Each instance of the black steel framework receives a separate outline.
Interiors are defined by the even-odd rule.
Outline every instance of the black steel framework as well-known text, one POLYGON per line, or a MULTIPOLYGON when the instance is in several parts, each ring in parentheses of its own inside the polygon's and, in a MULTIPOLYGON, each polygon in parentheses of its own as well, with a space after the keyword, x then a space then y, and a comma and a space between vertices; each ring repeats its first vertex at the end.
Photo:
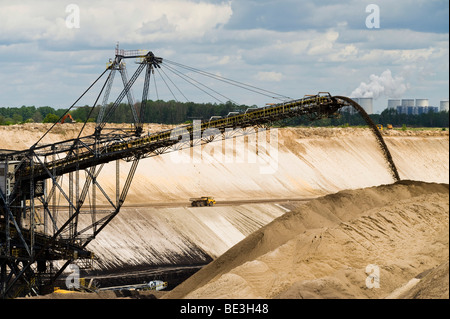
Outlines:
POLYGON ((0 297, 11 298, 24 295, 45 293, 70 263, 91 261, 94 257, 86 247, 96 236, 119 212, 126 198, 140 159, 231 137, 226 132, 244 130, 250 127, 260 127, 282 119, 303 116, 311 120, 335 116, 337 111, 344 107, 352 106, 362 114, 374 132, 395 180, 399 177, 391 156, 377 128, 360 106, 346 97, 334 97, 326 92, 261 108, 251 109, 244 113, 234 113, 222 118, 216 118, 196 124, 182 126, 172 130, 143 135, 143 112, 146 105, 152 71, 161 67, 163 60, 150 52, 117 50, 114 61, 110 62, 100 77, 108 71, 108 76, 94 104, 96 105, 103 93, 103 98, 94 134, 82 137, 80 132, 78 138, 55 143, 41 145, 37 143, 27 150, 0 152, 0 168, 4 168, 8 186, 0 189, 0 297), (126 95, 135 122, 133 130, 105 130, 105 125, 126 95), (102 173, 105 164, 115 161, 116 184, 112 195, 102 185, 102 173), (132 86, 145 68, 145 75, 140 109, 136 109, 131 91, 132 86), (120 72, 124 88, 113 103, 107 104, 116 71, 120 72), (139 65, 132 77, 128 79, 124 60, 130 58, 139 60, 139 65), (121 160, 128 162, 121 166, 121 160), (60 261, 57 267, 53 261, 60 261), (125 183, 120 183, 125 175, 125 183), (203 132, 214 132, 208 135, 203 132))

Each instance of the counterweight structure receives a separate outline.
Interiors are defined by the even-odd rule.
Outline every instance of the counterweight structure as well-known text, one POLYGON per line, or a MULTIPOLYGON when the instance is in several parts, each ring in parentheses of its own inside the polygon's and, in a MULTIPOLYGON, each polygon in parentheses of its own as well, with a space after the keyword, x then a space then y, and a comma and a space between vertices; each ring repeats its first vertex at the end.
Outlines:
POLYGON ((20 151, 0 151, 0 295, 3 299, 49 292, 54 282, 71 263, 82 265, 91 262, 94 257, 87 246, 119 212, 125 200, 140 160, 146 158, 226 138, 230 128, 235 132, 241 130, 245 135, 248 128, 266 126, 275 121, 293 117, 306 117, 312 120, 334 116, 341 108, 351 106, 357 109, 367 121, 375 135, 395 180, 399 179, 395 166, 379 131, 362 108, 349 98, 332 96, 328 93, 321 93, 260 108, 250 109, 243 113, 234 112, 225 117, 214 117, 209 120, 150 134, 143 134, 143 114, 146 104, 151 76, 156 68, 160 68, 164 60, 149 52, 117 50, 115 57, 96 81, 109 72, 108 76, 93 106, 95 107, 102 94, 103 98, 94 134, 81 137, 82 130, 77 138, 49 144, 41 144, 41 139, 29 149, 20 151), (105 125, 126 95, 134 120, 133 130, 107 130, 105 125), (102 186, 101 175, 105 164, 114 161, 116 178, 113 193, 102 186), (141 104, 137 109, 130 89, 143 71, 144 81, 141 104), (113 103, 108 103, 114 76, 117 71, 121 74, 123 89, 113 103), (128 80, 124 59, 138 59, 138 68, 128 80))

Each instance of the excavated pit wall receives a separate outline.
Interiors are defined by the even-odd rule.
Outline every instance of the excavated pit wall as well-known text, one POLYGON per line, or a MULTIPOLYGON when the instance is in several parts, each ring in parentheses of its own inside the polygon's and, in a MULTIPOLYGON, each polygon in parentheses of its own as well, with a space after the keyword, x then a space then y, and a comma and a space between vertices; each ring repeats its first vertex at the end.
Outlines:
MULTIPOLYGON (((214 196, 218 202, 229 200, 237 201, 275 199, 282 201, 293 199, 316 197, 346 189, 354 189, 393 183, 392 176, 375 139, 369 129, 341 128, 283 128, 276 131, 277 135, 268 171, 263 169, 269 164, 262 159, 251 160, 253 149, 249 148, 246 138, 240 137, 233 143, 210 145, 202 154, 218 154, 222 151, 233 156, 227 161, 213 160, 206 155, 204 159, 182 158, 169 154, 141 160, 124 206, 120 213, 88 247, 101 259, 97 265, 98 269, 109 270, 146 266, 204 264, 217 257, 251 233, 286 212, 286 209, 273 203, 237 205, 211 208, 188 208, 188 198, 205 195, 214 196), (170 202, 175 207, 160 207, 153 205, 170 202), (245 152, 244 158, 239 158, 239 153, 243 148, 245 152)), ((386 131, 383 136, 399 172, 400 178, 430 182, 448 183, 449 159, 448 132, 437 131, 419 132, 386 131)), ((29 124, 21 126, 0 127, 0 149, 23 149, 31 146, 45 130, 44 125, 29 124)), ((56 132, 49 135, 48 143, 75 137, 80 126, 73 124, 58 126, 56 132)), ((106 165, 98 181, 106 191, 115 193, 115 163, 106 165)), ((121 172, 122 181, 126 178, 126 162, 121 172)), ((168 126, 155 125, 150 130, 155 131, 168 126)))

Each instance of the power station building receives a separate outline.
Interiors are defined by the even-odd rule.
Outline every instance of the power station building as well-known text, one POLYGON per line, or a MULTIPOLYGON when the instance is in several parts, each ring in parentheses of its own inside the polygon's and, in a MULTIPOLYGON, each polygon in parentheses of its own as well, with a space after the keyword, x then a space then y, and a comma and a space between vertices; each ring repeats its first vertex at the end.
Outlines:
POLYGON ((436 112, 448 110, 448 101, 440 101, 440 107, 430 106, 428 99, 388 99, 388 109, 392 109, 396 110, 398 114, 419 115, 425 113, 433 112, 438 113, 436 112))
MULTIPOLYGON (((437 113, 441 111, 449 111, 449 100, 440 101, 440 107, 429 105, 429 99, 422 98, 418 99, 412 99, 406 98, 404 99, 388 99, 387 104, 387 108, 391 110, 396 110, 398 114, 418 115, 426 113, 433 112, 437 113)), ((352 98, 355 102, 359 104, 368 114, 373 114, 373 98, 352 98)), ((353 108, 347 107, 342 110, 348 112, 351 114, 355 114, 356 112, 353 108)))

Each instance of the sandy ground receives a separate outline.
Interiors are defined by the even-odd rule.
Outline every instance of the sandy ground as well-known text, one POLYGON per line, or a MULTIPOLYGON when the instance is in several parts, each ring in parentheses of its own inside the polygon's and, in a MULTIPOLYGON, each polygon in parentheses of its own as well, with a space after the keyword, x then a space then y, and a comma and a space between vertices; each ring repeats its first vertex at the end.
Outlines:
MULTIPOLYGON (((213 154, 233 154, 231 162, 211 160, 208 156, 197 161, 191 157, 184 163, 168 154, 140 161, 125 207, 89 246, 101 260, 97 266, 105 270, 133 265, 153 265, 202 262, 211 259, 215 260, 174 290, 158 297, 171 298, 448 298, 448 226, 449 140, 448 131, 387 131, 383 133, 402 179, 419 181, 394 184, 377 144, 368 129, 342 128, 284 128, 277 131, 276 150, 268 172, 262 172, 268 163, 263 161, 250 162, 248 152, 243 159, 236 156, 243 149, 247 152, 250 142, 242 137, 213 149, 213 154), (218 202, 228 202, 213 208, 192 208, 186 206, 188 198, 202 195, 213 195, 218 202), (317 198, 303 205, 288 200, 317 198), (366 272, 371 270, 380 275, 375 278, 366 272)), ((42 124, 28 124, 20 126, 0 127, 0 149, 26 149, 37 140, 46 126, 42 124)), ((75 137, 79 126, 70 124, 58 127, 44 142, 48 143, 75 137)), ((103 169, 99 182, 107 192, 114 192, 115 164, 110 164, 103 169)), ((154 131, 171 127, 152 124, 144 129, 154 131)), ((92 295, 88 298, 106 298, 125 297, 92 295)), ((124 180, 128 163, 124 163, 121 173, 124 180)))

